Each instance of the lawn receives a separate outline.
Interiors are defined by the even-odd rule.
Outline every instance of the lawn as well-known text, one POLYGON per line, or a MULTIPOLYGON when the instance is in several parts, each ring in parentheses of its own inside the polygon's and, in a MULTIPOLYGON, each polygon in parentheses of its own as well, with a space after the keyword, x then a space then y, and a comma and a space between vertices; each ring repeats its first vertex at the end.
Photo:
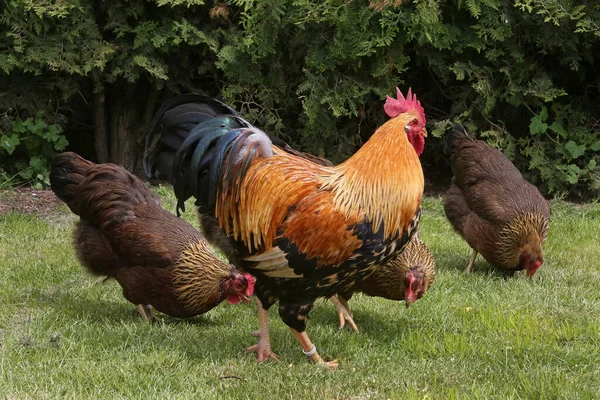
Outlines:
MULTIPOLYGON (((478 257, 473 275, 464 272, 470 253, 468 246, 451 230, 438 197, 424 199, 421 234, 437 260, 437 278, 428 294, 408 309, 401 303, 358 295, 350 302, 361 334, 338 329, 337 316, 331 303, 319 300, 312 311, 308 331, 323 356, 340 359, 338 371, 328 371, 308 363, 294 337, 280 319, 274 306, 270 314, 273 349, 282 361, 257 364, 254 355, 245 355, 242 349, 256 342, 249 332, 259 327, 254 304, 233 306, 224 303, 204 315, 185 321, 158 314, 152 324, 144 323, 133 305, 124 299, 117 283, 88 275, 78 263, 71 247, 71 232, 75 217, 62 205, 51 212, 20 213, 5 210, 0 219, 0 399, 50 398, 297 399, 447 399, 484 398, 573 399, 600 398, 600 204, 574 205, 553 200, 551 229, 545 247, 545 263, 533 279, 503 277, 478 257)), ((166 209, 174 211, 174 201, 169 188, 160 187, 166 209)), ((192 211, 183 216, 197 225, 192 211)), ((6 191, 0 195, 0 204, 7 199, 6 191)))

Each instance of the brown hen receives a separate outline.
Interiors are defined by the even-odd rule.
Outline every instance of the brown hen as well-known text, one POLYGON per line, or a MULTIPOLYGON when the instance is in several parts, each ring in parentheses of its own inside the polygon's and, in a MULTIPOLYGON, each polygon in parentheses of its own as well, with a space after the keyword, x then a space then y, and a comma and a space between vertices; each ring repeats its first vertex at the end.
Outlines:
POLYGON ((428 247, 420 239, 417 232, 412 238, 408 245, 404 248, 400 254, 369 276, 352 287, 330 298, 337 309, 340 323, 340 329, 344 328, 346 321, 355 332, 359 331, 353 319, 348 302, 355 292, 361 292, 370 296, 405 302, 407 308, 413 303, 424 296, 435 279, 435 261, 428 247))
POLYGON ((59 154, 55 161, 51 173, 51 187, 54 192, 80 219, 74 232, 73 242, 79 260, 91 273, 113 278, 121 285, 125 298, 137 306, 144 320, 149 320, 151 316, 150 306, 166 314, 176 317, 191 317, 211 310, 226 298, 231 303, 247 302, 253 291, 254 277, 240 273, 234 266, 220 261, 200 232, 187 222, 162 209, 158 197, 141 181, 123 168, 113 164, 95 164, 82 158, 73 152, 59 154))
POLYGON ((452 148, 451 163, 453 175, 452 184, 445 196, 444 205, 446 215, 454 228, 467 242, 474 249, 467 270, 471 272, 477 253, 481 253, 487 262, 498 269, 511 272, 526 269, 528 276, 533 276, 544 261, 542 245, 549 231, 550 207, 537 188, 525 180, 519 171, 503 153, 482 141, 470 138, 462 126, 457 125, 450 136, 452 148))

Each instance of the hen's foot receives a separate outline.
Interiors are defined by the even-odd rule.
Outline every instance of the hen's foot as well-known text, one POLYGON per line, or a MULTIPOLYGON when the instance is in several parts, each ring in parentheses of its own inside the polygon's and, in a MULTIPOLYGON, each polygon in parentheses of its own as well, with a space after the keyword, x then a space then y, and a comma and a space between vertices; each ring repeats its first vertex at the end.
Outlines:
POLYGON ((339 328, 342 329, 344 328, 346 321, 354 332, 358 333, 359 330, 353 319, 353 315, 350 311, 348 303, 346 300, 336 295, 330 298, 330 299, 336 308, 338 313, 339 321, 340 325, 339 328))
POLYGON ((473 250, 470 260, 467 267, 467 273, 472 273, 473 270, 473 266, 477 256, 478 252, 475 250, 473 250))
POLYGON ((152 314, 151 307, 150 305, 138 304, 137 307, 138 311, 142 317, 145 322, 151 322, 152 318, 152 314))

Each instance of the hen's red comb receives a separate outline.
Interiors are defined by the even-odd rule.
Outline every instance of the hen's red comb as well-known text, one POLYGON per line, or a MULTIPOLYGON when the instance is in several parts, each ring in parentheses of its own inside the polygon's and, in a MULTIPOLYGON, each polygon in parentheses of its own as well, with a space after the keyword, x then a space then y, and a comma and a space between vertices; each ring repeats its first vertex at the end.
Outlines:
POLYGON ((392 118, 402 113, 413 111, 413 110, 417 112, 419 119, 424 127, 426 121, 425 118, 424 110, 419 100, 417 100, 416 95, 413 95, 410 87, 406 97, 404 97, 400 90, 396 88, 397 100, 386 95, 386 102, 384 106, 384 109, 387 115, 392 118))
POLYGON ((248 296, 250 296, 253 294, 254 290, 255 282, 255 278, 251 275, 247 273, 243 273, 246 278, 248 283, 246 292, 244 293, 248 296))

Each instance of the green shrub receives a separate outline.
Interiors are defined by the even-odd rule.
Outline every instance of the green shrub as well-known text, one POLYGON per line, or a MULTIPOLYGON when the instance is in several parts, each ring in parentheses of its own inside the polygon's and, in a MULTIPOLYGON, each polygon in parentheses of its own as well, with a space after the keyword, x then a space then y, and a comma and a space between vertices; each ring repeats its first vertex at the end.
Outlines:
MULTIPOLYGON (((117 0, 50 3, 12 0, 0 12, 0 84, 0 88, 21 88, 9 103, 0 96, 0 106, 20 107, 23 120, 41 110, 70 118, 65 132, 81 132, 72 125, 88 126, 95 134, 98 160, 118 162, 133 170, 140 154, 144 125, 161 99, 183 92, 201 92, 222 97, 258 126, 285 139, 298 149, 325 156, 336 162, 343 161, 362 144, 385 119, 382 106, 386 94, 393 94, 395 86, 416 92, 427 113, 429 129, 439 136, 452 122, 462 122, 479 137, 502 149, 528 177, 548 195, 563 194, 579 198, 600 197, 598 152, 600 109, 600 2, 573 0, 322 0, 242 0, 222 1, 182 0, 130 1, 125 5, 117 0), (35 98, 51 98, 37 108, 33 105, 35 98), (36 79, 36 86, 14 77, 36 79)), ((429 139, 422 160, 429 175, 447 167, 442 147, 429 139)))
POLYGON ((0 136, 0 154, 3 163, 0 167, 0 187, 21 182, 26 182, 38 188, 49 184, 49 175, 50 163, 58 151, 64 150, 68 143, 59 126, 45 122, 42 113, 24 120, 18 119, 12 123, 10 131, 6 132, 0 136))

